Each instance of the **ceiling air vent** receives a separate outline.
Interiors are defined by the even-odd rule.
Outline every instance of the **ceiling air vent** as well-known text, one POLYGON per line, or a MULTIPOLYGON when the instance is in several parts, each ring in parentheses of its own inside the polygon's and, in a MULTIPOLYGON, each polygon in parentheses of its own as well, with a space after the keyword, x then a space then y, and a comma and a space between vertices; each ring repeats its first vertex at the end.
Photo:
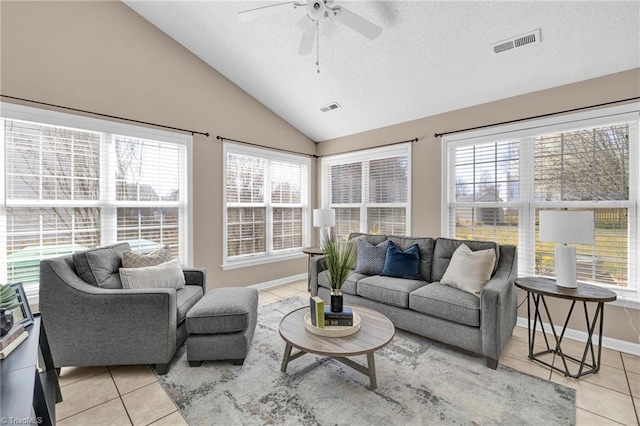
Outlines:
POLYGON ((333 102, 333 103, 327 105, 320 108, 321 111, 325 113, 334 110, 339 109, 341 108, 339 104, 337 102, 333 102))
POLYGON ((540 29, 537 29, 530 32, 505 40, 492 44, 493 52, 496 54, 512 49, 521 47, 529 44, 541 42, 540 29))

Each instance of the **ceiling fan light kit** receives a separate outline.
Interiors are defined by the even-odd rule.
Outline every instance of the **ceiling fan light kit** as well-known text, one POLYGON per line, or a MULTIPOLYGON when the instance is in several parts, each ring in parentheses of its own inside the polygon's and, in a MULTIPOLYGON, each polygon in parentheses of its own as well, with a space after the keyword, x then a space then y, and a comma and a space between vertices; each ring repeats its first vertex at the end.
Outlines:
MULTIPOLYGON (((312 52, 314 42, 318 36, 320 19, 327 18, 339 22, 349 28, 372 41, 382 33, 382 28, 341 6, 333 6, 333 0, 311 0, 306 3, 296 2, 290 2, 270 5, 248 10, 242 11, 238 13, 239 18, 244 21, 262 18, 274 14, 287 9, 294 8, 305 7, 306 13, 297 23, 297 27, 301 29, 302 35, 298 51, 299 55, 306 55, 312 52)), ((319 67, 319 59, 316 63, 319 67)))

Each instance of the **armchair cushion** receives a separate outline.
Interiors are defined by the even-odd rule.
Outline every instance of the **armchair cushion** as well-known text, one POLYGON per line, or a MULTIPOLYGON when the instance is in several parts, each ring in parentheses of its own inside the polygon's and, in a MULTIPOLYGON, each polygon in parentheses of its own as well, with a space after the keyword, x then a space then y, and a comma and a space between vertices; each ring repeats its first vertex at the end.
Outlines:
POLYGON ((122 282, 123 288, 128 289, 157 288, 169 288, 180 289, 185 286, 185 278, 178 257, 177 259, 154 266, 134 268, 120 268, 120 277, 122 282))
POLYGON ((97 248, 81 252, 74 253, 72 257, 78 276, 84 281, 94 286, 109 289, 123 289, 119 273, 119 269, 122 265, 122 258, 123 252, 130 249, 129 243, 118 243, 113 245, 97 248))

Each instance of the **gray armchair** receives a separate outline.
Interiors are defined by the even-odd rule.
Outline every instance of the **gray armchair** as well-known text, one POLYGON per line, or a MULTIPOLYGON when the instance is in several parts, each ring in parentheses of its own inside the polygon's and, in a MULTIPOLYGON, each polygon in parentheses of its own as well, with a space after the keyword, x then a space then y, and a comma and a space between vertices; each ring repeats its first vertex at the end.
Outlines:
POLYGON ((140 289, 103 288, 86 282, 78 274, 73 256, 69 255, 40 261, 40 308, 47 332, 55 367, 74 366, 96 366, 142 364, 155 364, 158 374, 166 374, 168 366, 176 351, 184 342, 187 336, 185 321, 187 311, 203 296, 206 286, 206 272, 202 269, 183 269, 187 285, 182 289, 160 288, 140 289))

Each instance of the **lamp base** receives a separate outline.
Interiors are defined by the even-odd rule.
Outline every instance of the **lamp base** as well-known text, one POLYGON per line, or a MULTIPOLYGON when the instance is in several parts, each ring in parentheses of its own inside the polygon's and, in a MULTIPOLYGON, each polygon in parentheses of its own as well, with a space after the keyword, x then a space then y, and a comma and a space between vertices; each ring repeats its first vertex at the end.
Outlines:
POLYGON ((326 248, 326 243, 329 237, 329 228, 324 226, 320 228, 320 248, 323 250, 327 249, 326 248))
POLYGON ((557 245, 555 249, 556 279, 557 286, 568 288, 576 288, 578 287, 576 275, 576 248, 572 246, 566 245, 557 245))

